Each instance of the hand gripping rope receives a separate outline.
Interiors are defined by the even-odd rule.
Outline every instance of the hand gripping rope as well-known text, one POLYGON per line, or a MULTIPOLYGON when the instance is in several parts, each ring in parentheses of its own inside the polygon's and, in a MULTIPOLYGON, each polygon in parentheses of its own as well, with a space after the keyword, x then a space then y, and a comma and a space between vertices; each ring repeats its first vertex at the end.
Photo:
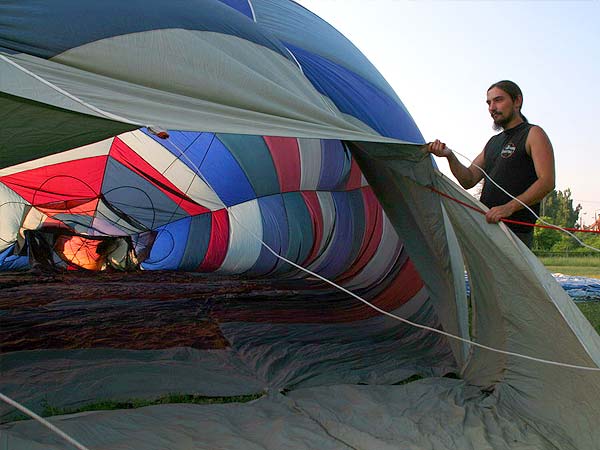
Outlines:
MULTIPOLYGON (((484 176, 504 193, 519 203, 543 224, 534 224, 508 219, 501 219, 502 222, 529 226, 542 228, 559 230, 573 237, 579 244, 596 252, 600 252, 600 249, 587 244, 583 242, 571 232, 583 232, 600 234, 600 231, 594 230, 587 230, 571 228, 565 228, 546 222, 539 216, 526 204, 508 192, 494 180, 489 175, 484 169, 476 164, 464 155, 456 151, 449 149, 452 152, 464 158, 470 163, 482 172, 484 176)), ((426 187, 431 191, 482 214, 486 214, 483 210, 469 205, 430 186, 426 187)))

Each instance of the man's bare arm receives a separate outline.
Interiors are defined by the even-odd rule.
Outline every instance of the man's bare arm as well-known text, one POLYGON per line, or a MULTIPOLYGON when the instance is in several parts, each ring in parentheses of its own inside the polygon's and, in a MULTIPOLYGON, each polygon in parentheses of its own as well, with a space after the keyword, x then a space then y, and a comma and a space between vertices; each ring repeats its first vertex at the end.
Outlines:
POLYGON ((439 157, 446 157, 451 171, 463 188, 468 189, 474 187, 483 177, 483 173, 476 166, 483 167, 484 161, 484 152, 480 153, 469 167, 464 166, 458 159, 454 153, 443 143, 437 140, 428 144, 428 151, 433 154, 439 157))

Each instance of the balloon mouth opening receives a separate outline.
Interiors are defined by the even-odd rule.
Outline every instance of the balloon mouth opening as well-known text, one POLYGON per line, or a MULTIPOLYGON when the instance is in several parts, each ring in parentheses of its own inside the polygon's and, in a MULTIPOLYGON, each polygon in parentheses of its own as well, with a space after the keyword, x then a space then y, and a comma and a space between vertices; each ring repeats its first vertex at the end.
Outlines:
POLYGON ((111 270, 139 270, 141 261, 150 252, 142 247, 138 253, 130 236, 91 236, 72 232, 68 230, 57 228, 44 228, 37 230, 26 230, 25 235, 25 245, 23 250, 29 257, 30 265, 55 270, 59 269, 68 270, 100 271, 111 270))

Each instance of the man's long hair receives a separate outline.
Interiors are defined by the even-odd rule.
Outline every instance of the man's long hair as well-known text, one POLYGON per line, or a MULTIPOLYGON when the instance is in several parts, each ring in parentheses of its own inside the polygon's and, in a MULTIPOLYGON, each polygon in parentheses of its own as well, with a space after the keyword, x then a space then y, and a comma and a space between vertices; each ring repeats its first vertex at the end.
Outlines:
MULTIPOLYGON (((520 96, 523 104, 523 95, 521 90, 517 84, 509 80, 502 80, 491 85, 488 89, 488 91, 493 88, 498 88, 505 92, 510 96, 513 101, 516 101, 516 97, 520 96)), ((524 122, 528 122, 528 119, 521 113, 522 104, 520 110, 519 108, 519 113, 521 117, 524 122)))

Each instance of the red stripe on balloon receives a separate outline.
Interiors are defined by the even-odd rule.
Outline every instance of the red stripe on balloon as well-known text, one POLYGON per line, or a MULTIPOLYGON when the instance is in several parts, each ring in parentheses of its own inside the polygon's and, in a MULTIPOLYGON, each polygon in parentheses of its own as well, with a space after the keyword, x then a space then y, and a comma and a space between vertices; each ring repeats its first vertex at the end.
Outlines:
POLYGON ((74 204, 78 202, 85 203, 99 196, 106 163, 108 156, 99 156, 63 162, 0 177, 0 181, 5 184, 33 205, 38 206, 45 205, 49 207, 53 205, 58 209, 64 209, 61 205, 66 205, 65 201, 74 204))
POLYGON ((208 248, 202 264, 198 267, 198 271, 209 272, 217 270, 222 264, 227 253, 229 241, 229 230, 230 226, 227 208, 212 212, 211 217, 211 233, 208 248))
POLYGON ((383 233, 383 211, 375 195, 370 187, 364 187, 362 191, 365 215, 365 230, 358 256, 349 269, 336 279, 336 282, 343 282, 353 277, 363 269, 373 257, 379 247, 383 233))
POLYGON ((306 266, 315 260, 318 256, 319 248, 320 248, 323 236, 323 226, 324 226, 321 206, 316 191, 303 191, 301 194, 305 202, 311 218, 313 229, 313 245, 309 254, 305 261, 301 262, 301 265, 306 266))
POLYGON ((264 139, 270 151, 278 176, 281 192, 289 192, 300 190, 301 172, 301 162, 298 142, 296 138, 282 137, 274 137, 264 136, 264 139))
POLYGON ((362 173, 358 164, 353 157, 351 160, 351 167, 348 179, 346 186, 346 190, 351 190, 356 189, 361 187, 362 179, 362 173))

